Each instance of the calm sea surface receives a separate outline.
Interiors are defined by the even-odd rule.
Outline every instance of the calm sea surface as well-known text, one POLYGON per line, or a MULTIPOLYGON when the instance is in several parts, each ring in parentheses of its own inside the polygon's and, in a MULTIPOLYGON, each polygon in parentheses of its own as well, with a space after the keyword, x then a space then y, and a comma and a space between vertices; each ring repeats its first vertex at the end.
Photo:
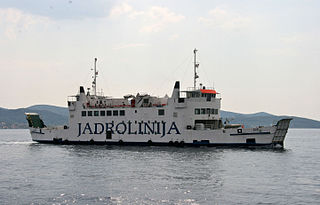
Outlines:
POLYGON ((0 204, 320 204, 320 129, 290 129, 285 142, 285 150, 247 149, 193 148, 158 147, 129 147, 109 146, 49 145, 32 142, 28 130, 0 130, 0 204))

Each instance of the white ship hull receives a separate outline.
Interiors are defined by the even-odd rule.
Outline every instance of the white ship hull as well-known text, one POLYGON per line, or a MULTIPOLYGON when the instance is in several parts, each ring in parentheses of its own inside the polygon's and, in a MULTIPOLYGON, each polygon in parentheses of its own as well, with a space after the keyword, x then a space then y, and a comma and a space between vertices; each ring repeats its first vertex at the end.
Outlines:
POLYGON ((82 134, 78 137, 79 131, 66 129, 62 127, 56 128, 30 128, 32 139, 34 141, 43 143, 66 144, 96 144, 119 145, 146 145, 159 146, 164 145, 171 146, 169 145, 178 146, 236 146, 240 147, 269 146, 274 147, 278 146, 283 147, 284 140, 290 123, 290 119, 283 119, 278 122, 278 124, 270 127, 254 128, 221 129, 217 130, 183 130, 179 135, 175 134, 171 135, 159 136, 162 134, 122 134, 112 133, 111 139, 107 139, 109 133, 105 132, 98 134, 93 133, 97 130, 92 129, 92 134, 82 134))

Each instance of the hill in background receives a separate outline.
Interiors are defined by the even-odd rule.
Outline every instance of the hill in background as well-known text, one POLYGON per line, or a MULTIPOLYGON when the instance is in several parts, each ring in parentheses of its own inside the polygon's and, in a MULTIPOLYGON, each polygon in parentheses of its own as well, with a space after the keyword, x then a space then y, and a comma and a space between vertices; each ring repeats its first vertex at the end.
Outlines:
POLYGON ((33 105, 35 106, 31 106, 27 108, 27 109, 39 111, 46 111, 51 112, 56 114, 61 115, 68 118, 69 115, 68 108, 64 107, 53 106, 49 105, 33 105))
POLYGON ((39 113, 41 117, 47 126, 51 126, 64 125, 68 124, 68 115, 69 117, 68 109, 64 107, 53 106, 47 105, 34 105, 36 106, 26 107, 28 108, 10 109, 0 108, 0 128, 28 128, 27 119, 26 121, 25 113, 39 113))
MULTIPOLYGON (((24 113, 31 113, 35 112, 40 114, 41 117, 47 126, 67 125, 69 115, 68 108, 48 105, 35 105, 26 108, 10 109, 0 108, 0 129, 7 128, 27 128, 28 126, 24 113)), ((221 116, 224 122, 228 121, 234 124, 242 124, 246 127, 269 126, 275 124, 279 120, 283 118, 293 118, 290 125, 290 128, 320 128, 320 121, 300 117, 290 116, 278 116, 263 112, 256 113, 252 114, 244 114, 226 111, 221 111, 221 116)))
POLYGON ((227 118, 231 122, 229 123, 238 124, 242 124, 246 127, 268 126, 276 124, 280 119, 287 118, 291 118, 293 119, 290 124, 290 128, 320 128, 320 121, 299 117, 291 116, 278 116, 263 112, 256 113, 252 114, 243 114, 225 111, 221 111, 221 116, 225 122, 227 118))

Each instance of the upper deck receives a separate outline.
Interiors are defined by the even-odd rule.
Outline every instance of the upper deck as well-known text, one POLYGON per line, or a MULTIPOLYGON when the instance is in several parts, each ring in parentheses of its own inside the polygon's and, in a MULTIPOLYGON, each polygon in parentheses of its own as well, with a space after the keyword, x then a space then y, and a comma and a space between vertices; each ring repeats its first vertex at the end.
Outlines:
POLYGON ((122 98, 113 98, 106 96, 90 95, 89 91, 86 95, 83 95, 83 90, 84 90, 81 86, 80 89, 80 94, 79 94, 75 96, 70 96, 68 100, 68 106, 73 105, 76 101, 80 101, 82 103, 83 109, 88 109, 93 108, 91 109, 100 108, 117 108, 121 107, 125 108, 126 107, 130 108, 130 107, 134 108, 145 107, 162 107, 167 105, 168 101, 168 97, 166 96, 161 98, 145 94, 130 95, 126 95, 122 98))
POLYGON ((221 99, 220 93, 218 93, 214 88, 202 86, 200 87, 195 87, 197 88, 192 87, 187 89, 186 91, 182 91, 182 93, 185 93, 186 98, 190 99, 191 98, 206 98, 206 101, 211 101, 216 99, 219 100, 221 99))

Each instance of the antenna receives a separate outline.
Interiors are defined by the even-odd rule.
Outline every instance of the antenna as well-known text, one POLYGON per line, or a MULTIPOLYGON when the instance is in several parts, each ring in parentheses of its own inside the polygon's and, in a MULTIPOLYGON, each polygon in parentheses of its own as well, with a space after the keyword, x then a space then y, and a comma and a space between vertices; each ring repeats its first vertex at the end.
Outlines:
POLYGON ((96 66, 97 58, 93 59, 95 60, 94 65, 94 76, 92 78, 94 79, 92 83, 93 95, 96 95, 96 86, 97 88, 96 80, 98 73, 98 71, 96 71, 96 66))
POLYGON ((195 48, 193 51, 194 55, 194 91, 196 88, 196 79, 200 77, 197 75, 197 70, 195 70, 199 67, 199 63, 197 63, 196 58, 196 52, 199 51, 195 48))

